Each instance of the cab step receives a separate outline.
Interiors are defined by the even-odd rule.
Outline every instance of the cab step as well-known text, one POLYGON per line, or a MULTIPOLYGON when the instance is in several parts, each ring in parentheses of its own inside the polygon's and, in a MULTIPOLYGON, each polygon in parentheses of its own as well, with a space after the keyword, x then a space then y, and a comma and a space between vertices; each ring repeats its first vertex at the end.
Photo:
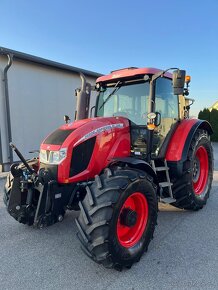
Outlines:
POLYGON ((169 170, 169 167, 162 166, 160 167, 155 167, 155 170, 158 171, 164 171, 169 170))
POLYGON ((169 168, 167 164, 167 162, 164 158, 164 160, 158 160, 158 166, 156 166, 155 161, 156 160, 151 160, 151 164, 154 171, 157 175, 158 179, 160 180, 159 185, 161 189, 161 194, 162 196, 163 188, 168 188, 168 191, 169 197, 164 197, 160 196, 160 201, 166 203, 173 203, 176 201, 173 196, 172 189, 172 187, 173 183, 171 183, 169 173, 169 168), (162 174, 161 176, 161 172, 165 172, 165 174, 162 174), (162 181, 160 181, 161 180, 162 178, 162 181))
POLYGON ((159 185, 161 187, 168 187, 173 185, 173 183, 166 181, 168 182, 160 182, 159 185))
POLYGON ((169 197, 165 197, 167 198, 160 198, 160 202, 167 204, 175 203, 176 201, 176 199, 169 197))

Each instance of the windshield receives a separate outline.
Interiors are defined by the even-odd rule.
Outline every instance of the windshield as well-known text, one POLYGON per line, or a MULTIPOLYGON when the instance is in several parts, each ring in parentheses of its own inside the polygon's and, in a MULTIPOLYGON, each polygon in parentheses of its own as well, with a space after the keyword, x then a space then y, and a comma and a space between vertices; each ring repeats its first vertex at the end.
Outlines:
POLYGON ((121 116, 125 117, 129 119, 133 122, 138 125, 146 125, 147 119, 146 121, 148 110, 149 88, 149 82, 137 82, 139 83, 121 84, 117 84, 117 87, 115 89, 116 83, 114 86, 105 88, 103 92, 102 90, 99 95, 97 107, 97 116, 100 117, 102 116, 106 117, 117 116, 121 116))

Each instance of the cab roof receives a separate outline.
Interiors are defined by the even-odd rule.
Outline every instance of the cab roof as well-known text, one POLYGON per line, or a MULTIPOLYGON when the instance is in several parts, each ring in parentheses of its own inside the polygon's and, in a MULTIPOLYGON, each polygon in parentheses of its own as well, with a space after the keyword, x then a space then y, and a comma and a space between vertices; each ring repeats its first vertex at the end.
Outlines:
MULTIPOLYGON (((157 73, 161 71, 160 69, 152 68, 141 68, 129 67, 131 68, 126 68, 113 71, 110 74, 97 78, 96 83, 105 82, 115 80, 115 81, 124 78, 129 78, 138 76, 143 75, 152 75, 157 73)), ((172 78, 172 74, 170 73, 165 73, 164 75, 169 78, 172 78)))

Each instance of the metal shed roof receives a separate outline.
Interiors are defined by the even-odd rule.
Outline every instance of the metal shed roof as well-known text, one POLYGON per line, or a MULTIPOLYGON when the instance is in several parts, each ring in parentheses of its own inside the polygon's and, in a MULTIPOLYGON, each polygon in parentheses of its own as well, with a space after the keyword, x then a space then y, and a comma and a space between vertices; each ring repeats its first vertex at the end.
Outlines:
POLYGON ((40 64, 47 66, 54 67, 54 68, 63 70, 71 72, 75 72, 79 73, 81 72, 86 75, 94 77, 97 77, 95 78, 102 76, 102 74, 79 68, 53 61, 39 57, 28 54, 10 49, 2 47, 0 47, 0 55, 3 55, 12 54, 14 59, 21 60, 23 60, 35 63, 40 64))

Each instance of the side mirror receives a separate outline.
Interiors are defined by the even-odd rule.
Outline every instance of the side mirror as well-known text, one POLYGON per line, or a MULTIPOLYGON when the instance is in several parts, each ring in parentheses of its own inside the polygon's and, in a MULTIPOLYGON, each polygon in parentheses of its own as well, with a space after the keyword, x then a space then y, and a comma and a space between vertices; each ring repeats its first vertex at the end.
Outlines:
POLYGON ((148 122, 147 126, 148 130, 153 130, 161 124, 161 114, 158 112, 150 112, 152 113, 148 113, 147 118, 148 118, 148 122))
POLYGON ((185 79, 186 71, 184 70, 179 70, 179 69, 173 72, 173 89, 174 95, 183 95, 184 91, 185 79))
POLYGON ((156 127, 160 125, 161 123, 161 114, 159 112, 155 112, 156 116, 155 121, 154 123, 156 127))

